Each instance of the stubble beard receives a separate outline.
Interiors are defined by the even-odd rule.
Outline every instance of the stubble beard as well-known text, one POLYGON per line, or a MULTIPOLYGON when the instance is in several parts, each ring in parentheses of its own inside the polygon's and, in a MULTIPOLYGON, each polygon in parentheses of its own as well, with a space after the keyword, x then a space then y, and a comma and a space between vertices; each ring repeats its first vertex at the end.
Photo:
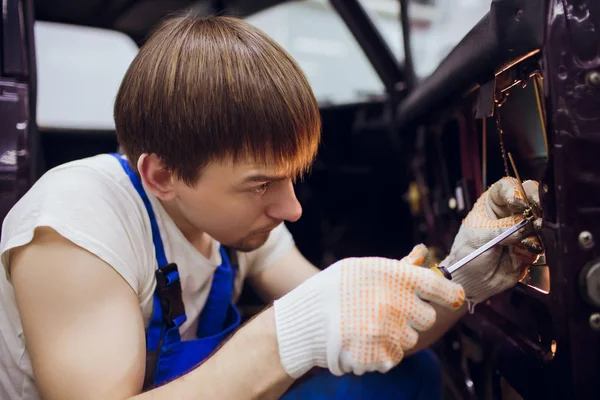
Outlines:
POLYGON ((233 249, 237 251, 244 252, 250 252, 256 250, 264 245, 268 239, 270 235, 271 231, 264 233, 263 232, 251 234, 229 246, 233 249))

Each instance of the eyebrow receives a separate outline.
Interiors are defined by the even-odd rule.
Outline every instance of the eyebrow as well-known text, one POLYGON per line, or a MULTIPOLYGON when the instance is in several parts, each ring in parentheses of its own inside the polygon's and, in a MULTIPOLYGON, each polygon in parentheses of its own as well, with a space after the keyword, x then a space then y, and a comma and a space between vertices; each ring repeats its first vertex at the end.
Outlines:
POLYGON ((256 175, 251 175, 245 178, 241 183, 242 184, 257 182, 264 182, 268 181, 273 182, 281 181, 287 179, 287 177, 282 175, 274 175, 258 174, 254 174, 256 175))

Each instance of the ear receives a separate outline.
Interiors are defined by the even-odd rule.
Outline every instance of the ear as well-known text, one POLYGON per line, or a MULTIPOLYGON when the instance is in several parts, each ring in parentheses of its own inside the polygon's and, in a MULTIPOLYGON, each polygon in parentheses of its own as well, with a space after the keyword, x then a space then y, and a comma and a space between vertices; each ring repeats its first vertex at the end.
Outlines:
POLYGON ((137 166, 140 176, 145 186, 159 199, 165 201, 172 200, 175 196, 174 183, 175 180, 171 172, 168 171, 164 166, 162 162, 156 154, 148 154, 144 153, 138 158, 137 166))

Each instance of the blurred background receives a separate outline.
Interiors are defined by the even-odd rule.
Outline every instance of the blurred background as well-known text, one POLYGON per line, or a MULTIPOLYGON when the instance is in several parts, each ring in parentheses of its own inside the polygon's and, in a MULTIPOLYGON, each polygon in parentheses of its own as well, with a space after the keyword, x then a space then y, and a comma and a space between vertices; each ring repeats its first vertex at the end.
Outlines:
MULTIPOLYGON (((46 85, 75 86, 80 93, 89 85, 98 85, 102 91, 114 91, 114 81, 107 85, 106 68, 100 68, 100 62, 120 66, 127 64, 134 51, 133 46, 142 44, 148 33, 159 20, 169 13, 184 9, 192 9, 200 13, 214 13, 240 16, 267 33, 285 48, 298 62, 308 77, 318 100, 324 106, 361 102, 384 94, 384 86, 349 29, 328 0, 279 1, 273 0, 238 1, 140 0, 35 0, 36 26, 36 44, 41 75, 39 79, 41 106, 46 106, 45 95, 53 95, 52 112, 47 112, 45 107, 40 108, 41 123, 64 107, 63 103, 71 101, 79 105, 82 113, 91 112, 87 103, 75 100, 71 93, 63 90, 59 94, 46 85), (121 32, 131 39, 131 51, 129 55, 114 47, 118 41, 116 32, 121 32), (51 29, 45 21, 104 28, 111 31, 97 31, 63 27, 62 32, 53 24, 51 29), (73 80, 80 74, 86 86, 80 86, 73 80), (95 66, 98 78, 92 81, 88 79, 95 71, 89 69, 95 66), (70 58, 58 57, 63 53, 71 54, 70 58), (85 64, 71 63, 75 59, 85 64), (96 40, 93 46, 89 40, 96 40)), ((409 0, 411 48, 416 75, 421 78, 428 76, 449 52, 490 9, 490 0, 409 0)), ((404 63, 404 50, 399 9, 400 2, 396 0, 359 0, 400 64, 404 63)), ((126 46, 127 38, 121 37, 122 46, 126 46)), ((104 108, 109 109, 111 104, 104 104, 104 108)))

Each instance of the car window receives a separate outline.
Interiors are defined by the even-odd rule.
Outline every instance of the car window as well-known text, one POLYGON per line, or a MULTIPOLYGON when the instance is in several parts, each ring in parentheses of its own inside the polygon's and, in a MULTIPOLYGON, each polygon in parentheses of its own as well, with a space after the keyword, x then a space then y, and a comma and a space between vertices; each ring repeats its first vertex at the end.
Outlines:
MULTIPOLYGON (((416 77, 423 78, 432 73, 446 56, 490 9, 491 0, 408 0, 409 8, 411 47, 416 77)), ((400 21, 399 0, 359 0, 388 44, 400 63, 404 63, 404 49, 400 21)))
MULTIPOLYGON (((338 14, 326 0, 304 0, 287 2, 261 11, 246 18, 247 21, 269 34, 293 56, 306 74, 320 105, 335 105, 359 102, 385 95, 384 86, 353 36, 338 14)), ((416 76, 422 79, 432 73, 451 50, 489 10, 491 0, 409 0, 411 44, 416 76)), ((359 0, 400 64, 404 64, 404 50, 398 0, 359 0)))
POLYGON ((138 51, 138 47, 131 38, 123 33, 112 30, 85 26, 42 21, 36 21, 34 25, 35 45, 37 69, 37 125, 40 130, 114 131, 113 106, 117 90, 126 71, 138 51))
POLYGON ((384 86, 353 36, 341 18, 327 1, 309 0, 287 2, 264 10, 246 18, 247 21, 264 31, 286 49, 298 63, 307 76, 320 105, 335 105, 353 103, 365 100, 373 96, 380 96, 384 94, 384 86))

